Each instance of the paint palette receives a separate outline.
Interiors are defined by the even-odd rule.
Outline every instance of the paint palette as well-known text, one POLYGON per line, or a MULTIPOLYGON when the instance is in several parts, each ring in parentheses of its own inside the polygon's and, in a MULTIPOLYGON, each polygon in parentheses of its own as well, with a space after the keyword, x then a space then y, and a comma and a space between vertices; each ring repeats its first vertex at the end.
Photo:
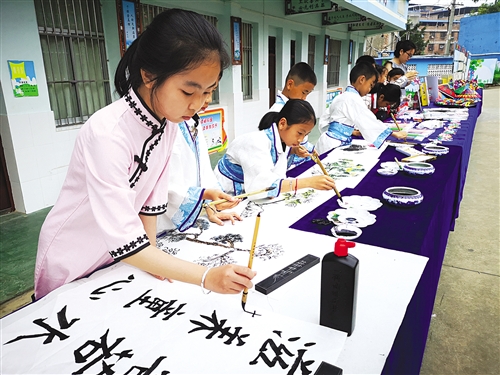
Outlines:
POLYGON ((399 170, 395 169, 381 168, 377 170, 377 173, 383 176, 393 176, 397 174, 399 170))
POLYGON ((335 224, 339 225, 345 224, 361 228, 374 224, 376 221, 376 216, 365 210, 361 209, 348 208, 346 209, 338 209, 329 212, 327 218, 335 224))
POLYGON ((413 207, 419 204, 423 201, 423 196, 421 192, 414 188, 397 186, 388 188, 384 191, 382 195, 385 200, 390 204, 401 207, 413 207))
POLYGON ((372 211, 377 209, 382 206, 382 202, 378 199, 367 196, 351 195, 353 196, 343 196, 342 199, 337 201, 340 207, 347 209, 360 209, 368 211, 372 211))

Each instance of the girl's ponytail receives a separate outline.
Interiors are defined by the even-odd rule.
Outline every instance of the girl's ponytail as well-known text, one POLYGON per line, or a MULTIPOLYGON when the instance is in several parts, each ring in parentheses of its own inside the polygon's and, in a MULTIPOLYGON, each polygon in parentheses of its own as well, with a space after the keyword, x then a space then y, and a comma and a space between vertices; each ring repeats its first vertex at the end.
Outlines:
POLYGON ((264 115, 260 121, 258 128, 259 130, 263 130, 267 129, 271 127, 273 123, 279 121, 280 115, 279 117, 280 112, 269 112, 264 115))

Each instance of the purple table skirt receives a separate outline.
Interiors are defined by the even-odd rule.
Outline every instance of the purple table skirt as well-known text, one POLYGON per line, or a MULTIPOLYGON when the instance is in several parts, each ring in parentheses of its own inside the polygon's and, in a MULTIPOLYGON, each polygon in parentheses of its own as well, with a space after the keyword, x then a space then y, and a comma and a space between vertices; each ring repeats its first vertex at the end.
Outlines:
MULTIPOLYGON (((437 168, 433 175, 426 177, 412 177, 400 171, 396 176, 386 177, 378 175, 375 166, 355 189, 344 189, 341 195, 368 195, 382 200, 382 192, 387 188, 393 186, 404 186, 416 188, 422 192, 424 199, 420 205, 412 208, 397 208, 386 203, 373 213, 378 217, 376 223, 363 229, 363 233, 356 241, 362 243, 408 252, 430 258, 410 303, 384 368, 383 374, 418 374, 423 356, 442 264, 450 229, 453 225, 458 210, 460 191, 460 175, 462 160, 462 147, 450 146, 450 152, 431 163, 437 168)), ((336 196, 309 213, 292 225, 291 228, 331 236, 331 225, 321 225, 312 223, 312 219, 325 219, 328 212, 339 207, 336 196)), ((381 154, 381 161, 393 161, 395 157, 402 158, 402 154, 390 147, 381 154)))

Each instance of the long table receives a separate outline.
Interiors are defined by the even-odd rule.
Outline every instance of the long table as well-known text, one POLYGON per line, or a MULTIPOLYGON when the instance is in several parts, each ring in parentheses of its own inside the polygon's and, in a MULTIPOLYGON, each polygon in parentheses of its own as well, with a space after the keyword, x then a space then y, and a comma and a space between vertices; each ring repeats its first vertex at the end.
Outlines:
MULTIPOLYGON (((469 118, 463 121, 452 141, 442 143, 450 149, 449 153, 432 162, 436 169, 435 173, 428 177, 411 177, 400 173, 392 178, 378 175, 374 167, 355 189, 345 189, 342 195, 367 195, 380 198, 387 187, 396 186, 407 186, 416 188, 424 194, 424 200, 419 206, 407 209, 394 207, 386 204, 375 212, 377 220, 374 225, 364 228, 362 235, 355 241, 417 254, 429 257, 429 261, 409 306, 384 368, 383 374, 419 374, 423 356, 442 264, 444 257, 449 231, 453 230, 455 220, 458 216, 460 203, 463 193, 475 126, 482 108, 480 104, 469 109, 469 118)), ((332 198, 306 215, 290 227, 296 229, 331 236, 331 226, 314 224, 312 220, 326 217, 328 212, 338 208, 337 198, 332 198)), ((401 158, 402 154, 390 147, 381 154, 381 161, 393 161, 395 157, 401 158)), ((313 162, 307 162, 289 171, 288 177, 296 177, 312 166, 313 162)), ((433 138, 443 130, 438 129, 428 138, 433 138)), ((421 143, 430 141, 426 138, 421 143)))
MULTIPOLYGON (((422 192, 424 199, 421 204, 412 208, 395 207, 386 203, 373 213, 377 216, 375 224, 362 229, 362 235, 355 241, 384 247, 429 257, 428 263, 411 301, 385 366, 384 374, 418 374, 424 351, 435 297, 449 232, 454 220, 458 206, 458 200, 462 154, 462 148, 450 145, 450 152, 433 162, 436 172, 430 177, 413 177, 400 172, 396 176, 388 177, 379 175, 374 167, 355 189, 345 189, 341 194, 345 196, 358 195, 382 198, 382 193, 386 188, 394 186, 404 186, 416 188, 422 192)), ((314 224, 313 220, 327 217, 328 212, 340 208, 336 196, 313 210, 291 226, 291 228, 314 233, 331 236, 331 225, 314 224)), ((391 161, 402 155, 392 147, 384 151, 381 156, 381 161, 391 161)))

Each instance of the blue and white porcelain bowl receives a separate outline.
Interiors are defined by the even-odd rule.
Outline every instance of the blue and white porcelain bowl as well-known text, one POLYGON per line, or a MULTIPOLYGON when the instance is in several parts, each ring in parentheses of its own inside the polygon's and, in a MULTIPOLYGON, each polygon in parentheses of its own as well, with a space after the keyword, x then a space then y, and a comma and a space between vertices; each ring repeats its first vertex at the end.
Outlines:
POLYGON ((423 201, 423 196, 421 192, 414 188, 397 186, 388 188, 384 191, 382 195, 384 200, 393 205, 403 207, 411 207, 415 206, 419 204, 423 201))
POLYGON ((418 176, 427 176, 432 174, 436 171, 433 165, 429 163, 421 162, 411 162, 404 165, 403 166, 403 170, 407 173, 411 175, 418 176))
POLYGON ((447 154, 449 152, 449 148, 444 146, 436 145, 427 145, 421 150, 427 154, 429 154, 439 156, 447 154))

